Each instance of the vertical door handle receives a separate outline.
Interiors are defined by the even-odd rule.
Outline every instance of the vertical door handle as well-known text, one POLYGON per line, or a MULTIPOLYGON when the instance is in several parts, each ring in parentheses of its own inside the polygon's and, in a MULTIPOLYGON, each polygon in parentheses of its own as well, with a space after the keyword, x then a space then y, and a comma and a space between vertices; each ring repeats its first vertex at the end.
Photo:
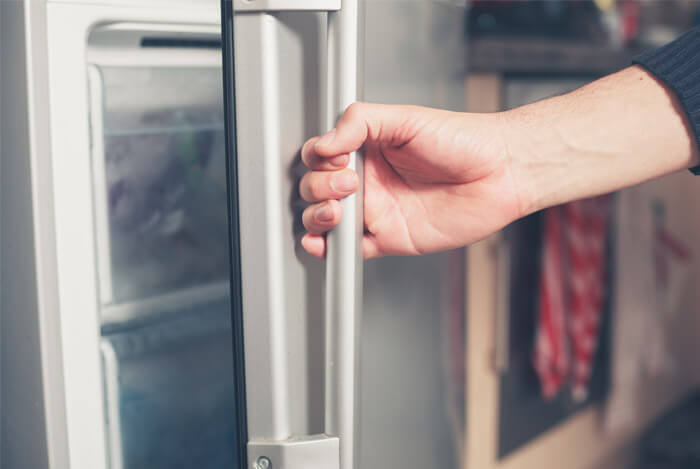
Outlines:
MULTIPOLYGON (((340 438, 340 469, 354 469, 359 467, 358 419, 359 415, 359 344, 362 291, 363 182, 361 157, 354 152, 350 156, 349 168, 355 170, 360 177, 361 182, 359 192, 342 200, 343 217, 339 225, 327 234, 325 306, 325 355, 325 433, 340 438)), ((328 13, 328 28, 327 129, 333 128, 336 121, 347 107, 358 99, 360 85, 359 0, 342 0, 341 10, 328 13)))
MULTIPOLYGON (((259 469, 282 467, 286 469, 359 469, 358 450, 359 381, 359 342, 362 277, 363 196, 361 187, 357 193, 342 200, 343 221, 327 235, 325 294, 325 420, 324 435, 296 436, 283 441, 252 440, 247 443, 249 467, 259 469)), ((325 88, 321 97, 326 126, 330 130, 346 108, 359 99, 361 46, 359 0, 233 0, 233 12, 250 13, 272 13, 283 11, 324 11, 328 13, 327 45, 325 88)), ((354 152, 350 157, 349 167, 357 172, 362 182, 362 161, 354 152)))

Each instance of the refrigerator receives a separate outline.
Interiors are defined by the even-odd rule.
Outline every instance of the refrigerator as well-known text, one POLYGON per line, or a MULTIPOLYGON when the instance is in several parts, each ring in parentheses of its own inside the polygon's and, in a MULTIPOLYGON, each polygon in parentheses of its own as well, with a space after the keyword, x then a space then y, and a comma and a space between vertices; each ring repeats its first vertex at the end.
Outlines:
MULTIPOLYGON (((161 468, 302 468, 458 467, 463 416, 455 416, 455 353, 448 324, 464 288, 463 250, 415 258, 389 258, 363 262, 360 253, 362 195, 344 200, 345 220, 330 236, 327 260, 312 259, 300 246, 302 203, 295 188, 304 172, 298 155, 304 140, 327 131, 345 108, 356 100, 427 105, 457 110, 463 109, 464 2, 455 0, 110 0, 30 0, 1 3, 0 120, 0 256, 0 415, 2 422, 0 465, 4 468, 156 469, 161 468)), ((361 175, 360 153, 352 163, 361 175)))

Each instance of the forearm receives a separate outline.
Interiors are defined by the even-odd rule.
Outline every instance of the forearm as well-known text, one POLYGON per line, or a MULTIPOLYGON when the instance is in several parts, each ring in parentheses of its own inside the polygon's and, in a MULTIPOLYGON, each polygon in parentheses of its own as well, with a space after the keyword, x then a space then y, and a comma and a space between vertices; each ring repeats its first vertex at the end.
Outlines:
POLYGON ((524 215, 549 206, 613 191, 698 164, 698 151, 694 136, 683 110, 674 93, 641 67, 635 66, 599 80, 571 93, 539 102, 503 113, 507 135, 504 137, 514 184, 521 197, 521 208, 524 215))

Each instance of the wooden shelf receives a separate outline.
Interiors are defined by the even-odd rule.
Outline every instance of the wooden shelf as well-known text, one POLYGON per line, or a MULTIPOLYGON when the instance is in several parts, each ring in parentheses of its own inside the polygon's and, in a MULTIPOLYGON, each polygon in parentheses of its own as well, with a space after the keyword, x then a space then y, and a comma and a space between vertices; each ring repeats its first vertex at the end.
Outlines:
POLYGON ((526 38, 483 38, 471 39, 467 51, 468 71, 480 73, 501 73, 574 74, 584 74, 599 75, 611 73, 630 65, 632 58, 643 50, 637 48, 617 50, 605 45, 579 42, 525 37, 526 38))

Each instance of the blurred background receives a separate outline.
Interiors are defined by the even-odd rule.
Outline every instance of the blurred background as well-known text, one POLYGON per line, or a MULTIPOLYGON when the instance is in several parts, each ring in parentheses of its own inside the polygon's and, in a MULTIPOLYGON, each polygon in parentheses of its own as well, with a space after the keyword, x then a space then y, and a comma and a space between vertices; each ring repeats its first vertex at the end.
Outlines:
MULTIPOLYGON (((492 239, 467 249, 467 318, 466 467, 516 468, 554 467, 699 468, 698 454, 700 430, 697 364, 699 323, 697 301, 698 264, 695 243, 700 227, 700 220, 691 212, 698 194, 690 174, 677 174, 608 196, 552 208, 514 223, 492 239), (603 249, 594 251, 593 264, 584 269, 572 263, 573 251, 566 238, 579 235, 603 249), (589 279, 583 290, 588 306, 583 306, 570 287, 585 278, 589 279), (587 230, 574 221, 579 214, 589 226, 587 230), (564 294, 563 304, 551 303, 558 294, 564 294), (481 316, 485 307, 493 314, 481 316)), ((635 55, 667 43, 697 24, 700 6, 697 1, 475 1, 468 8, 466 26, 467 55, 465 79, 467 110, 477 112, 491 112, 515 107, 575 89, 590 81, 628 66, 635 55)))

